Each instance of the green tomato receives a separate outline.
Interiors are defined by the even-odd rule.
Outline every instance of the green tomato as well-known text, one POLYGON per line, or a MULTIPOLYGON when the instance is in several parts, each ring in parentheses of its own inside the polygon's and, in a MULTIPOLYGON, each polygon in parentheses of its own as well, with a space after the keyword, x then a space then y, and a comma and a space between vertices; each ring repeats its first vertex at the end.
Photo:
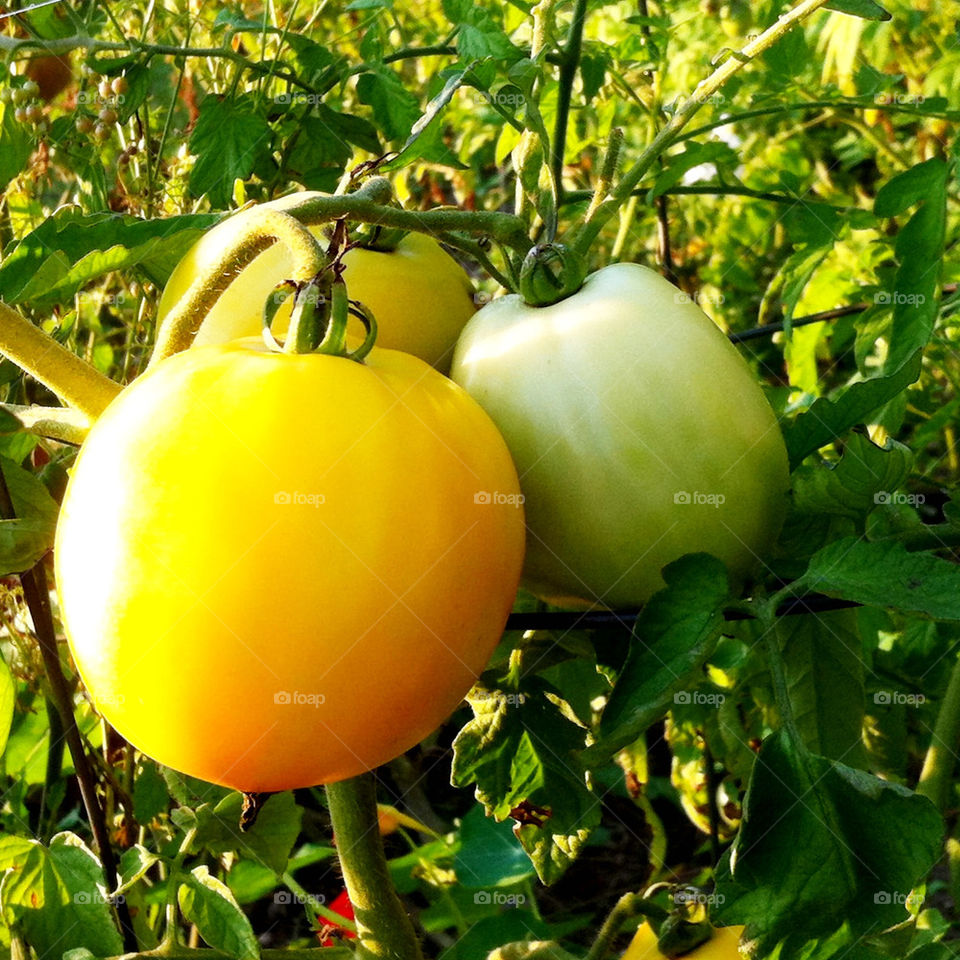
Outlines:
POLYGON ((528 532, 525 581, 534 594, 557 604, 621 608, 643 604, 662 584, 661 567, 689 552, 708 552, 724 561, 736 577, 749 575, 769 549, 782 523, 789 480, 786 452, 777 420, 741 355, 694 302, 654 271, 636 264, 614 264, 591 275, 576 294, 548 307, 529 307, 515 294, 492 301, 471 319, 458 342, 450 375, 482 405, 500 429, 515 460, 526 500, 528 532))

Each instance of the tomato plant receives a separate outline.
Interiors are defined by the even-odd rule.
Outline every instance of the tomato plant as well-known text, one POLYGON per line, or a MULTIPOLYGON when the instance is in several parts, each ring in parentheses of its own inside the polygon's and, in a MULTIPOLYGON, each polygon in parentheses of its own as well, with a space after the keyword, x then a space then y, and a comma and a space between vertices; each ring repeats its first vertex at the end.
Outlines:
POLYGON ((960 620, 957 282, 960 49, 948 5, 877 0, 474 3, 224 4, 79 1, 0 7, 0 579, 0 950, 18 958, 219 957, 299 960, 323 943, 327 960, 602 960, 633 953, 782 960, 951 960, 959 955, 956 811, 960 806, 960 620))

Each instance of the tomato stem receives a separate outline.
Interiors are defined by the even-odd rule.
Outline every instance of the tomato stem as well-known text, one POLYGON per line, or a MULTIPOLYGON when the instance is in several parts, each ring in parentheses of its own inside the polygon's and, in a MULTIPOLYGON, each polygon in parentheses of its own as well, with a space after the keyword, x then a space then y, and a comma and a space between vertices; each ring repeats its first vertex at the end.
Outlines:
POLYGON ((345 885, 354 908, 360 950, 368 956, 392 960, 422 960, 421 949, 410 920, 403 908, 391 880, 378 827, 375 782, 372 774, 368 773, 360 776, 326 786, 329 808, 345 885))
POLYGON ((80 446, 89 431, 90 425, 90 418, 75 408, 61 407, 49 407, 41 405, 23 405, 0 403, 0 409, 16 417, 26 431, 39 436, 80 446))
POLYGON ((190 346, 205 316, 245 266, 275 242, 280 241, 286 245, 293 257, 294 264, 290 279, 302 284, 312 280, 326 265, 326 256, 316 237, 291 215, 275 210, 255 208, 244 212, 243 219, 237 221, 237 231, 232 242, 209 267, 196 278, 186 293, 165 318, 157 334, 157 340, 150 362, 151 367, 161 360, 190 346))
POLYGON ((585 960, 603 960, 609 952, 613 942, 627 920, 639 915, 658 921, 663 921, 668 915, 667 911, 652 901, 637 893, 629 893, 622 896, 607 916, 587 954, 585 960))
POLYGON ((24 370, 46 386, 91 422, 95 419, 121 390, 121 386, 106 376, 41 330, 15 310, 0 301, 0 351, 24 370))
POLYGON ((584 257, 606 222, 618 213, 642 178, 655 162, 672 143, 678 134, 709 99, 715 93, 736 73, 778 42, 789 30, 826 4, 829 0, 802 0, 795 7, 784 14, 769 28, 746 44, 741 50, 733 53, 711 74, 698 84, 690 96, 679 105, 674 113, 625 174, 606 200, 591 206, 591 211, 574 234, 570 244, 584 257))
POLYGON ((941 812, 945 812, 949 799, 952 775, 955 763, 957 745, 960 740, 960 659, 955 657, 946 694, 940 706, 931 741, 925 759, 918 786, 917 792, 931 800, 941 812))

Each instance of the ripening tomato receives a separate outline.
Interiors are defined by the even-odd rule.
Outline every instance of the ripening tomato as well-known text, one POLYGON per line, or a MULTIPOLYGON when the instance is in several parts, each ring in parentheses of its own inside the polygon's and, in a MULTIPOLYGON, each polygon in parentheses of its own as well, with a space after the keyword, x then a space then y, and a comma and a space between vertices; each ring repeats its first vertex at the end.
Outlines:
MULTIPOLYGON (((711 939, 684 956, 693 960, 740 960, 739 941, 745 927, 739 926, 715 928, 711 939)), ((622 960, 656 960, 665 956, 657 947, 657 935, 648 924, 644 923, 639 928, 623 956, 622 960)))
MULTIPOLYGON (((472 283, 459 265, 429 236, 413 232, 403 237, 394 250, 388 252, 358 247, 347 252, 343 259, 349 296, 369 307, 378 324, 378 346, 412 353, 444 372, 449 368, 456 337, 475 310, 472 283)), ((284 245, 276 243, 251 262, 221 297, 199 328, 194 345, 212 344, 260 334, 264 304, 273 288, 289 275, 292 263, 284 245)), ((157 324, 161 323, 200 272, 218 259, 234 232, 236 217, 210 229, 183 257, 168 280, 158 305, 157 324)), ((306 196, 321 195, 299 193, 260 206, 285 211, 306 196)), ((282 336, 290 315, 286 307, 274 320, 274 331, 282 336)), ((309 228, 316 236, 322 237, 323 225, 309 228)))
POLYGON ((475 314, 459 339, 450 374, 486 409, 508 443, 525 493, 528 529, 525 580, 532 592, 557 604, 627 607, 643 604, 662 584, 661 567, 689 552, 709 552, 725 562, 735 575, 745 575, 756 567, 777 536, 785 510, 788 473, 785 445, 775 417, 743 358, 697 304, 654 271, 636 264, 615 264, 591 274, 577 293, 549 306, 531 307, 515 294, 496 299, 475 314))
POLYGON ((247 792, 271 792, 344 779, 384 763, 420 741, 450 714, 471 686, 498 641, 512 604, 522 563, 524 521, 516 474, 503 440, 481 408, 461 389, 418 359, 401 352, 377 349, 362 364, 342 357, 272 353, 259 341, 244 340, 185 351, 161 362, 125 389, 94 424, 72 471, 57 530, 55 561, 62 616, 76 665, 97 709, 130 742, 156 760, 185 773, 247 792))

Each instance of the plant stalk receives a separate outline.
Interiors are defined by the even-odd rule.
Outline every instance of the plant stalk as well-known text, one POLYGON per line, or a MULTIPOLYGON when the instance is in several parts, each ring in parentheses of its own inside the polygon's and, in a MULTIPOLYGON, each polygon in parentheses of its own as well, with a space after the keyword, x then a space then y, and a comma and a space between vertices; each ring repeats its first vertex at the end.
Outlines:
POLYGON ((422 960, 422 953, 411 922, 402 905, 391 881, 379 831, 374 777, 369 773, 326 786, 329 808, 345 884, 355 915, 359 947, 366 956, 390 960, 422 960))
POLYGON ((960 741, 960 656, 953 664, 946 694, 941 703, 916 792, 931 800, 942 813, 950 802, 950 790, 958 745, 960 741))
POLYGON ((90 423, 97 418, 122 389, 120 385, 97 371, 94 367, 45 333, 15 310, 0 300, 0 352, 54 392, 60 399, 86 417, 90 423))
POLYGON ((708 77, 699 83, 690 96, 679 105, 670 119, 660 130, 635 163, 624 175, 607 200, 596 206, 591 217, 578 228, 572 241, 573 248, 584 257, 604 225, 620 210, 642 178, 679 132, 701 108, 704 103, 736 73, 780 40, 789 30, 826 4, 829 0, 803 0, 778 19, 774 24, 727 59, 708 77))

